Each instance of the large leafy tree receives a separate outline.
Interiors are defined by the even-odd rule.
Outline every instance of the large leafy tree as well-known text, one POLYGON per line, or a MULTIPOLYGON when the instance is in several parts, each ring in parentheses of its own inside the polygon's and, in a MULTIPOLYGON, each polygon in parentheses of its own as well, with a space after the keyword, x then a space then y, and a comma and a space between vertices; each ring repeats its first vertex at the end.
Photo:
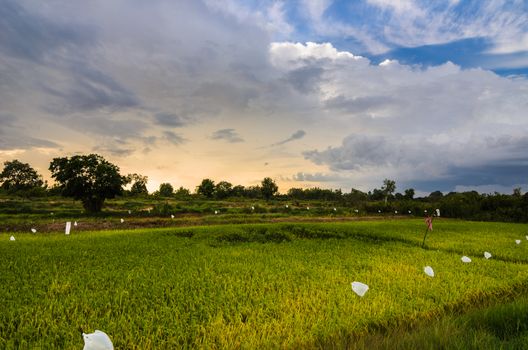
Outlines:
POLYGON ((201 184, 197 187, 196 192, 208 198, 212 198, 215 192, 215 185, 213 180, 207 178, 202 180, 201 184))
POLYGON ((101 211, 105 199, 112 198, 122 193, 122 186, 127 183, 127 178, 120 175, 118 167, 105 160, 102 156, 95 154, 88 155, 78 155, 70 157, 54 158, 50 165, 49 169, 61 190, 62 195, 68 197, 73 197, 74 199, 81 200, 84 208, 88 212, 97 212, 101 211))
POLYGON ((271 178, 267 177, 265 178, 264 178, 261 184, 261 188, 262 196, 267 200, 271 199, 277 192, 278 191, 278 187, 275 182, 271 178))
POLYGON ((4 162, 4 168, 0 175, 0 182, 3 189, 11 192, 24 191, 43 186, 44 184, 42 178, 29 164, 21 162, 15 159, 16 160, 4 162))

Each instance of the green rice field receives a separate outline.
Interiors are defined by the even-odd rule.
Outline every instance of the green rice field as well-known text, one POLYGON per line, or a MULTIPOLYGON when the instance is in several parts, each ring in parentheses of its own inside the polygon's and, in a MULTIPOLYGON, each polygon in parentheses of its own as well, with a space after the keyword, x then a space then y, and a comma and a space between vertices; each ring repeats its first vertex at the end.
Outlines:
POLYGON ((184 348, 217 349, 318 348, 520 348, 528 343, 528 234, 526 224, 479 223, 436 218, 433 231, 428 235, 425 248, 421 248, 425 226, 422 219, 402 219, 336 223, 286 223, 156 228, 128 230, 74 231, 68 236, 57 233, 14 233, 16 241, 10 241, 11 232, 0 235, 0 349, 81 349, 83 344, 79 329, 89 332, 99 329, 110 335, 116 349, 169 349, 184 348), (370 288, 363 298, 358 296, 350 289, 353 281, 365 282, 370 288), (427 264, 434 269, 435 277, 429 277, 422 271, 427 264), (471 258, 471 264, 460 261, 463 254, 471 258), (483 257, 484 250, 492 254, 491 260, 483 257))

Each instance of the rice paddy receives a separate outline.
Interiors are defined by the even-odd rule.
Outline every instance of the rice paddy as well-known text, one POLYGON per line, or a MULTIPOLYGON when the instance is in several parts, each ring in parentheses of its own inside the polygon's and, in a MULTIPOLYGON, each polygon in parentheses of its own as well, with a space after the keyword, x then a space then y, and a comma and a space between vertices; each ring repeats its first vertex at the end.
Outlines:
MULTIPOLYGON (((433 232, 428 236, 425 249, 420 248, 425 227, 422 219, 343 223, 292 223, 201 226, 197 227, 76 232, 73 227, 71 235, 15 233, 16 241, 10 241, 11 234, 0 234, 0 349, 33 349, 82 348, 79 328, 89 332, 99 328, 110 335, 116 349, 208 348, 215 349, 258 348, 344 348, 390 346, 377 338, 391 339, 391 335, 402 339, 402 349, 423 342, 442 327, 464 327, 455 322, 439 321, 463 316, 472 322, 492 319, 491 315, 502 315, 501 305, 515 305, 525 311, 527 303, 521 302, 528 293, 528 242, 525 238, 526 226, 517 224, 477 223, 440 219, 435 221, 433 232), (356 295, 350 286, 355 280, 370 286, 363 298, 356 295), (434 269, 434 278, 423 272, 426 265, 434 269), (463 254, 471 258, 471 264, 460 261, 463 254), (494 255, 489 259, 484 258, 484 250, 494 255), (483 316, 474 312, 493 310, 483 316), (523 239, 521 244, 515 244, 515 239, 523 239)), ((504 337, 490 332, 486 327, 478 330, 487 342, 470 344, 502 344, 504 337)), ((519 334, 510 330, 508 334, 522 337, 526 329, 517 327, 519 334)), ((517 312, 519 320, 523 312, 517 312)))

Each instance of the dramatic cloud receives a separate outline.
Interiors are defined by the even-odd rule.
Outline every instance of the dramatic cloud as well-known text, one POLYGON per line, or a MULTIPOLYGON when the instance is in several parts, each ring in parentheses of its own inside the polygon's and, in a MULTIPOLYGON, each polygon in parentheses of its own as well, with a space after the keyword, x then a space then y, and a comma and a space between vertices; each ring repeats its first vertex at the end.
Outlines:
POLYGON ((522 154, 528 145, 528 138, 524 137, 511 138, 507 135, 470 138, 464 141, 447 139, 435 142, 425 137, 395 139, 379 136, 350 135, 344 139, 340 147, 331 147, 323 151, 304 151, 304 156, 315 163, 327 165, 331 170, 339 173, 344 171, 358 174, 380 172, 397 178, 404 183, 427 188, 434 186, 442 190, 451 189, 459 185, 486 185, 495 184, 503 186, 523 183, 528 169, 528 156, 522 154))
POLYGON ((395 61, 386 61, 379 65, 372 65, 368 60, 330 49, 327 45, 308 44, 304 45, 283 43, 272 47, 272 60, 286 72, 315 67, 322 70, 317 85, 319 89, 311 94, 319 99, 327 115, 326 122, 349 123, 350 134, 344 138, 340 146, 303 152, 305 158, 336 172, 347 172, 354 176, 363 177, 368 173, 397 177, 399 181, 423 183, 425 178, 435 182, 441 180, 453 187, 473 179, 475 185, 490 184, 519 183, 519 177, 507 176, 506 168, 498 163, 507 161, 509 170, 524 174, 526 163, 520 152, 525 147, 526 139, 521 131, 527 127, 524 115, 527 105, 525 98, 528 91, 528 83, 524 80, 512 80, 481 70, 463 70, 450 63, 425 69, 401 65, 395 61), (477 172, 486 170, 492 172, 487 176, 476 176, 477 172))
POLYGON ((111 156, 131 172, 148 173, 153 183, 167 181, 163 176, 174 176, 186 186, 194 186, 204 176, 228 178, 243 184, 257 183, 263 177, 272 176, 292 185, 302 182, 318 185, 363 188, 379 187, 383 178, 393 178, 400 184, 426 190, 475 186, 511 186, 524 183, 528 101, 528 83, 522 70, 528 68, 527 11, 522 1, 446 2, 367 0, 353 2, 338 0, 256 1, 223 0, 81 1, 0 0, 0 162, 15 154, 23 154, 29 163, 34 160, 44 169, 51 156, 95 151, 111 156), (464 64, 455 64, 438 54, 443 47, 465 57, 464 64), (492 66, 518 69, 497 73, 477 67, 492 66), (405 62, 414 53, 420 53, 413 65, 405 62), (446 44, 418 51, 415 46, 446 44), (232 147, 243 141, 245 147, 232 147), (192 169, 192 174, 179 169, 192 169))
POLYGON ((235 143, 244 142, 243 138, 239 136, 237 132, 233 129, 222 129, 214 132, 211 136, 212 139, 217 140, 224 140, 230 143, 235 143))

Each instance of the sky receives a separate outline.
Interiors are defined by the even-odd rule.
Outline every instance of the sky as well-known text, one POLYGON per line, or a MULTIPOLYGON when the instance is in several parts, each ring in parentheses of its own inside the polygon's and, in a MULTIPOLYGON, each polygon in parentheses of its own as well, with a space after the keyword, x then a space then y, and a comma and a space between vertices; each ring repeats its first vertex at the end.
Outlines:
POLYGON ((483 193, 510 192, 517 186, 528 192, 528 2, 521 0, 458 0, 432 1, 410 0, 289 0, 90 0, 0 0, 0 162, 16 159, 29 163, 48 180, 51 159, 95 152, 120 167, 122 174, 137 173, 148 176, 148 190, 155 191, 163 181, 193 190, 205 178, 249 186, 259 184, 265 176, 275 179, 282 193, 293 187, 371 190, 382 186, 384 178, 395 180, 397 193, 413 187, 418 194, 476 190, 483 193))

